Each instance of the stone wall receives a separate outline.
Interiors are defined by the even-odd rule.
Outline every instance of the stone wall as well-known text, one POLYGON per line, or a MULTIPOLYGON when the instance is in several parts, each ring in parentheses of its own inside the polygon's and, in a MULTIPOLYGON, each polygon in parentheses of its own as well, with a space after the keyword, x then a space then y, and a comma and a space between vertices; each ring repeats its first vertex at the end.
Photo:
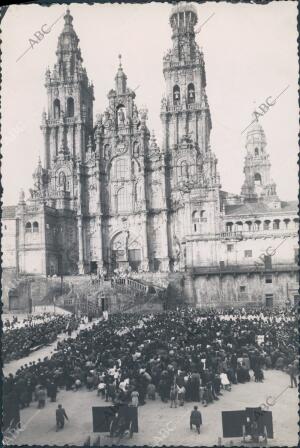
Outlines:
POLYGON ((267 278, 270 278, 270 274, 258 273, 241 273, 216 275, 195 275, 194 277, 187 275, 185 276, 184 293, 187 301, 197 307, 237 307, 247 305, 264 305, 282 306, 286 305, 288 299, 294 304, 294 294, 290 287, 296 283, 296 272, 273 272, 271 275, 272 283, 267 283, 267 278))

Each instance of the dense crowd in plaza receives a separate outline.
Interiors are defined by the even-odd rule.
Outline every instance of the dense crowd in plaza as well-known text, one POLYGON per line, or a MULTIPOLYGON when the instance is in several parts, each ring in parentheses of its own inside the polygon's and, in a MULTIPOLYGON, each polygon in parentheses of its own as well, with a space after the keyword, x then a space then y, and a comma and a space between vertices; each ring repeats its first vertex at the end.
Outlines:
POLYGON ((19 359, 29 355, 30 351, 34 349, 54 342, 57 338, 58 334, 69 331, 69 333, 78 328, 79 321, 71 315, 64 315, 54 316, 49 313, 44 313, 40 315, 27 317, 20 322, 17 317, 10 322, 7 320, 4 324, 5 330, 2 336, 2 362, 8 362, 15 359, 19 359))
MULTIPOLYGON (((56 353, 51 357, 24 365, 14 376, 10 374, 4 381, 4 424, 8 424, 17 409, 29 406, 33 400, 37 400, 39 408, 45 405, 47 394, 53 402, 60 387, 75 391, 83 387, 95 391, 107 401, 129 403, 136 405, 144 405, 147 399, 155 399, 159 396, 163 402, 170 402, 171 406, 184 405, 185 401, 201 402, 205 406, 220 398, 223 389, 230 391, 232 384, 245 383, 251 380, 250 369, 254 373, 253 377, 255 381, 263 381, 263 370, 272 368, 286 370, 296 376, 297 366, 297 345, 298 339, 297 322, 294 311, 258 311, 230 310, 222 313, 211 310, 206 312, 194 309, 181 309, 174 311, 154 315, 126 314, 115 314, 87 329, 82 330, 75 339, 68 338, 58 342, 56 353)), ((39 343, 45 337, 50 339, 65 327, 66 322, 65 318, 59 317, 33 329, 24 328, 23 332, 37 331, 39 343)), ((16 347, 21 338, 14 339, 7 346, 16 347)))

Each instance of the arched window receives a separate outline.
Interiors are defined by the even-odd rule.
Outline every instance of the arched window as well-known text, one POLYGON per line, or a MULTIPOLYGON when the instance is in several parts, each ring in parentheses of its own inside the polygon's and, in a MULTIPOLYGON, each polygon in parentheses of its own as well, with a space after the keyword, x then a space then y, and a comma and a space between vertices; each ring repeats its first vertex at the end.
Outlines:
POLYGON ((73 117, 74 115, 74 99, 71 97, 70 96, 67 100, 67 117, 73 117))
POLYGON ((259 150, 256 146, 255 151, 255 156, 258 156, 259 154, 259 150))
POLYGON ((188 86, 188 103, 191 104, 195 102, 195 90, 193 82, 192 84, 191 82, 188 86))
POLYGON ((59 119, 60 117, 60 103, 59 99, 55 99, 53 105, 54 119, 59 119))
POLYGON ((226 225, 226 231, 228 232, 232 232, 233 224, 232 222, 227 222, 226 225))
POLYGON ((39 232, 39 226, 38 222, 34 221, 36 222, 33 222, 32 229, 33 227, 33 232, 39 232))
POLYGON ((259 173, 255 173, 254 178, 255 184, 259 184, 260 185, 262 183, 261 176, 259 173))
POLYGON ((261 221, 260 220, 256 220, 254 223, 255 230, 258 231, 260 230, 261 221))
POLYGON ((127 160, 123 158, 118 158, 115 163, 115 177, 118 179, 124 179, 128 174, 128 167, 127 160))
POLYGON ((271 221, 269 220, 265 220, 263 224, 263 230, 270 230, 270 225, 271 221))
POLYGON ((116 205, 117 213, 126 212, 124 211, 129 211, 130 207, 129 206, 128 196, 126 193, 126 189, 124 188, 122 188, 118 190, 116 198, 116 205))
POLYGON ((251 231, 252 229, 252 222, 250 221, 246 221, 245 224, 247 225, 248 229, 248 231, 251 231))
POLYGON ((188 177, 188 165, 186 161, 184 159, 180 164, 180 176, 183 177, 188 177))
POLYGON ((175 105, 180 103, 180 87, 177 85, 176 84, 173 88, 173 101, 174 105, 175 105))
POLYGON ((285 224, 285 228, 288 229, 289 227, 290 221, 291 220, 287 218, 283 220, 285 224))
POLYGON ((205 210, 201 210, 200 215, 200 220, 201 222, 205 222, 207 221, 206 212, 205 210))
POLYGON ((195 232, 199 231, 198 230, 198 225, 200 224, 198 224, 200 220, 200 216, 198 211, 194 211, 192 214, 193 230, 195 232))
POLYGON ((243 222, 239 221, 237 222, 236 223, 236 230, 238 231, 242 231, 243 229, 243 222))
POLYGON ((25 232, 28 233, 32 231, 32 229, 31 222, 27 222, 25 226, 25 232))
POLYGON ((280 228, 280 221, 281 220, 277 219, 273 221, 273 230, 279 230, 280 228))
POLYGON ((293 220, 295 228, 298 229, 299 225, 299 218, 296 218, 293 220))

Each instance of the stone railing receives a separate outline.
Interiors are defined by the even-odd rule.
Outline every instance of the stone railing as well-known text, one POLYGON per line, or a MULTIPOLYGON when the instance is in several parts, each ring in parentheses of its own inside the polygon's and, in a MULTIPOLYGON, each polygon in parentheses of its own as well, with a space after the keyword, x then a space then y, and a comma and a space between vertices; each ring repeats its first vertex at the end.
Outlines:
POLYGON ((220 238, 223 239, 233 239, 242 240, 243 238, 243 232, 239 231, 234 231, 236 232, 224 232, 220 233, 220 238))

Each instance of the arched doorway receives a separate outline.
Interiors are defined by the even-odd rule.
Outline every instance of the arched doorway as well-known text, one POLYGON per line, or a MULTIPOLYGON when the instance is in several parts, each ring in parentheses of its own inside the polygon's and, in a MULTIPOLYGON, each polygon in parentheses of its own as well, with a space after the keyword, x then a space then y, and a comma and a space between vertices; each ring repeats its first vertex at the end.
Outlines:
POLYGON ((141 265, 143 256, 142 255, 142 250, 141 245, 139 239, 135 237, 132 233, 126 230, 127 231, 121 231, 114 235, 111 240, 111 259, 110 268, 112 272, 116 269, 121 269, 126 270, 129 268, 134 271, 138 271, 138 270, 141 265))

